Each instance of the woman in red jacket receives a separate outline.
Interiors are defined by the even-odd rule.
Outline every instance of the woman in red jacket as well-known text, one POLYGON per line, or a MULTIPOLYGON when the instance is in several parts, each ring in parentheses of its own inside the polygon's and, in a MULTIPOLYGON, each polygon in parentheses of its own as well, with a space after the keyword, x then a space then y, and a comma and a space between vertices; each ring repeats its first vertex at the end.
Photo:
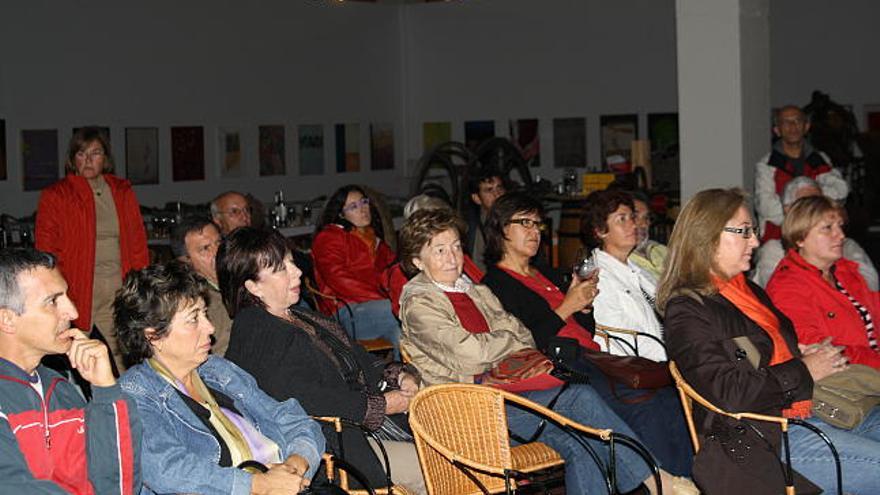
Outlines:
POLYGON ((783 242, 787 250, 786 256, 778 265, 767 286, 767 290, 776 306, 793 321, 799 340, 802 344, 814 344, 830 338, 833 345, 844 346, 844 353, 850 362, 880 368, 880 351, 876 321, 880 314, 880 293, 869 289, 855 262, 843 258, 844 226, 844 212, 834 201, 824 196, 804 197, 795 202, 783 221, 783 242))
POLYGON ((57 256, 60 269, 69 285, 69 296, 78 309, 79 317, 73 324, 87 331, 96 326, 107 341, 119 372, 124 369, 113 323, 112 304, 116 290, 121 287, 123 278, 129 271, 143 268, 150 263, 145 230, 138 203, 129 181, 113 176, 113 161, 107 135, 98 127, 82 127, 75 132, 69 144, 65 178, 43 190, 38 205, 36 223, 36 248, 57 256))
POLYGON ((383 285, 387 270, 394 264, 396 256, 384 240, 384 233, 378 211, 370 207, 370 199, 360 186, 348 185, 337 190, 328 200, 317 228, 312 247, 316 282, 320 291, 337 299, 335 302, 321 299, 321 310, 328 315, 337 314, 340 321, 354 339, 385 338, 398 348, 400 329, 399 323, 392 313, 390 299, 383 285))

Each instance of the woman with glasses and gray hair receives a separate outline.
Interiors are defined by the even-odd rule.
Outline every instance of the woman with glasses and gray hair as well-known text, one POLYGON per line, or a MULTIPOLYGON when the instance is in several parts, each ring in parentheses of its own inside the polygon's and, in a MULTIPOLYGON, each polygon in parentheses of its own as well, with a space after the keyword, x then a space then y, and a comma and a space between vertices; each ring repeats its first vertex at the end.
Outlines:
POLYGON ((385 288, 386 272, 395 262, 396 256, 386 242, 379 211, 371 205, 370 199, 364 189, 356 185, 348 185, 339 189, 328 199, 318 225, 312 247, 315 280, 321 293, 330 296, 319 301, 320 310, 328 315, 336 315, 351 336, 356 339, 386 338, 397 350, 400 332, 399 323, 392 313, 389 296, 385 288))
POLYGON ((36 223, 36 248, 54 254, 58 260, 58 265, 69 285, 69 294, 79 311, 79 317, 73 324, 88 332, 96 327, 108 344, 118 372, 125 370, 113 323, 112 305, 115 292, 122 286, 123 277, 130 271, 145 267, 149 262, 146 234, 139 204, 130 182, 112 174, 114 163, 107 134, 100 127, 83 127, 75 130, 68 147, 65 178, 42 190, 37 210, 36 223))

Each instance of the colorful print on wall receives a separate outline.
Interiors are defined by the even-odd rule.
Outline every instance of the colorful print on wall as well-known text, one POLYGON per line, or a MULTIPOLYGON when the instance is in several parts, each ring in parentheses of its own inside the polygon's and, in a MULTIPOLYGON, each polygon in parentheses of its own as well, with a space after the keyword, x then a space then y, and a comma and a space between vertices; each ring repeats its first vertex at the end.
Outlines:
POLYGON ((347 172, 356 172, 360 171, 360 133, 359 124, 336 124, 335 128, 336 148, 336 169, 338 173, 347 172))
POLYGON ((648 134, 651 150, 652 187, 677 191, 680 187, 680 158, 678 113, 659 113, 657 114, 648 114, 647 118, 648 134))
POLYGON ((451 122, 427 122, 423 124, 423 151, 427 153, 439 145, 451 141, 451 122))
POLYGON ((0 180, 7 180, 7 167, 6 128, 6 124, 5 119, 0 119, 0 180))
POLYGON ((285 131, 283 125, 268 125, 264 126, 259 126, 259 164, 260 176, 264 176, 285 175, 286 171, 285 156, 285 131))
POLYGON ((322 175, 324 171, 324 129, 322 125, 300 125, 298 128, 298 139, 300 175, 322 175))
POLYGON ((495 137, 495 122, 491 120, 482 120, 478 121, 465 121, 465 144, 467 148, 474 152, 478 149, 480 145, 492 138, 495 137))
POLYGON ((601 116, 600 121, 601 151, 601 156, 603 165, 607 164, 610 156, 623 157, 624 162, 631 163, 631 157, 632 153, 631 146, 633 140, 638 138, 638 117, 635 113, 625 115, 609 115, 601 116))
POLYGON ((379 123, 370 125, 371 145, 371 170, 389 170, 394 168, 393 124, 389 123, 379 123))
POLYGON ((539 123, 539 119, 519 119, 509 121, 509 126, 510 138, 512 142, 520 151, 525 161, 532 167, 540 167, 540 150, 539 123))
POLYGON ((57 129, 42 129, 38 130, 21 130, 21 146, 23 170, 23 183, 25 191, 33 191, 40 190, 58 180, 59 161, 58 134, 57 129))
POLYGON ((126 178, 133 184, 159 184, 158 127, 133 127, 125 129, 126 155, 126 178))
POLYGON ((220 171, 220 177, 227 178, 232 178, 241 177, 243 173, 242 160, 241 129, 236 127, 220 127, 218 130, 218 143, 220 171))
POLYGON ((578 117, 572 118, 553 118, 554 167, 562 168, 583 167, 587 166, 586 129, 586 118, 578 117))
POLYGON ((203 180, 205 176, 204 169, 204 129, 200 126, 171 127, 172 155, 172 178, 175 182, 180 181, 203 180))

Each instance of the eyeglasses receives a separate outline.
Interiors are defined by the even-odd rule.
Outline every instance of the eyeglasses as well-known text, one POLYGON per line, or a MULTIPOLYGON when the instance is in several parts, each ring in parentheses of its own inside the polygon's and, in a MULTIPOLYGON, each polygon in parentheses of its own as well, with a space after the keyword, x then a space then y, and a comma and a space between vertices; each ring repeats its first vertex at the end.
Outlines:
POLYGON ((509 224, 518 224, 527 229, 535 228, 542 232, 546 230, 547 226, 545 222, 539 220, 535 220, 527 218, 521 218, 517 219, 512 219, 507 222, 509 224))
POLYGON ((78 159, 83 160, 91 159, 94 160, 104 156, 105 152, 101 149, 94 149, 90 151, 81 150, 75 153, 75 157, 78 159))
POLYGON ((750 239, 755 232, 756 234, 757 228, 750 226, 746 227, 723 227, 722 231, 741 235, 745 239, 750 239))
POLYGON ((235 206, 225 210, 218 211, 222 214, 236 217, 241 216, 246 214, 249 215, 251 214, 251 207, 243 207, 245 208, 235 206))
POLYGON ((356 210, 361 207, 366 206, 370 204, 370 200, 367 196, 360 199, 349 204, 344 206, 342 209, 343 212, 351 212, 356 210))

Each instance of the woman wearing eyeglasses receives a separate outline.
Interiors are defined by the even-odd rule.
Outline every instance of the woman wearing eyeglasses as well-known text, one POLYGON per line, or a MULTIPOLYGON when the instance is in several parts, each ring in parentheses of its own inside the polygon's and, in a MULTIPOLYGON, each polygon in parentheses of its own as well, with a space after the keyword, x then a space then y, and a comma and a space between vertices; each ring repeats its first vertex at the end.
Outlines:
POLYGON ((382 283, 385 271, 395 262, 396 256, 384 240, 384 233, 378 211, 370 206, 370 199, 362 188, 356 185, 347 185, 337 190, 328 200, 316 231, 312 251, 315 267, 315 277, 318 289, 323 293, 339 299, 335 302, 321 299, 321 310, 328 315, 336 314, 351 336, 356 339, 385 338, 398 348, 400 330, 399 323, 392 313, 390 301, 382 283))
MULTIPOLYGON (((633 200, 628 193, 618 190, 593 191, 586 199, 581 226, 582 239, 586 248, 592 250, 592 255, 599 269, 599 291, 593 302, 595 323, 610 327, 633 330, 649 334, 663 341, 662 327, 655 310, 656 285, 652 277, 629 259, 629 255, 638 243, 633 200)), ((657 361, 666 361, 666 351, 659 342, 643 337, 636 339, 631 335, 616 334, 608 349, 604 338, 595 338, 603 349, 616 355, 631 354, 637 343, 640 356, 657 361), (619 339, 626 341, 629 345, 623 344, 619 339)))
POLYGON ((129 271, 140 269, 148 265, 149 261, 145 230, 138 202, 130 182, 112 175, 113 161, 107 134, 99 127, 82 127, 73 134, 68 149, 65 178, 43 190, 38 205, 36 223, 36 248, 57 256, 60 269, 69 285, 69 296, 79 310, 79 317, 73 325, 86 331, 96 327, 107 341, 118 371, 125 370, 116 338, 113 322, 112 304, 116 292, 122 285, 123 278, 129 271))
POLYGON ((799 199, 791 207, 782 224, 783 242, 788 250, 769 281, 767 290, 774 302, 793 322, 800 342, 804 344, 816 344, 830 338, 833 345, 844 346, 844 354, 850 362, 880 368, 880 345, 878 345, 880 309, 880 292, 870 290, 860 272, 858 264, 843 257, 845 235, 843 228, 845 212, 834 201, 824 196, 812 196, 799 199))

